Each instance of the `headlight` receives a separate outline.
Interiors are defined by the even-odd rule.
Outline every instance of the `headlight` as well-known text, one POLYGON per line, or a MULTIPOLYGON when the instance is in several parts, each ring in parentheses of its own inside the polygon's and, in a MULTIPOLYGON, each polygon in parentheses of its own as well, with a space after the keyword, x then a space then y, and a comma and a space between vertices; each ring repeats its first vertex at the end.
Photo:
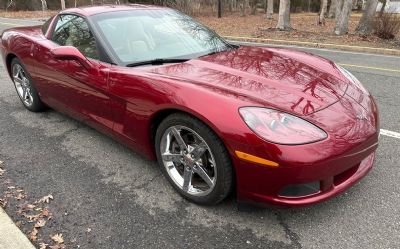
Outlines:
POLYGON ((348 70, 337 64, 336 65, 336 66, 346 78, 356 85, 356 87, 360 89, 362 92, 367 93, 369 93, 368 92, 357 78, 350 72, 348 70))
POLYGON ((245 107, 238 109, 241 116, 250 129, 258 135, 263 138, 274 143, 292 145, 310 143, 325 139, 327 135, 324 131, 311 123, 298 117, 272 109, 257 107, 245 107))

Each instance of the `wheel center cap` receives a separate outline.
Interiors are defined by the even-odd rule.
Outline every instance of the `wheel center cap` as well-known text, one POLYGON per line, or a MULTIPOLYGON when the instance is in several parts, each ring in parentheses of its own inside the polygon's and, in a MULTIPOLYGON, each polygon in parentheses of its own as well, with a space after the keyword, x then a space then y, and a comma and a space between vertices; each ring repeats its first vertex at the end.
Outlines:
POLYGON ((183 160, 186 165, 191 166, 195 163, 195 161, 191 156, 191 154, 187 153, 189 154, 185 154, 183 157, 183 160))

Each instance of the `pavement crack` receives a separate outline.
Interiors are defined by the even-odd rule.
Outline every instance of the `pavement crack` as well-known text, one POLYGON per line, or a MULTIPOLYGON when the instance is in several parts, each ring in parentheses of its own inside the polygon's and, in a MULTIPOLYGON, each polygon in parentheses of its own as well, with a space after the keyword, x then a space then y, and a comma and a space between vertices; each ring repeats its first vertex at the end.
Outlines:
POLYGON ((281 212, 277 212, 276 214, 278 222, 282 226, 287 237, 290 239, 291 243, 294 247, 295 248, 301 249, 302 248, 302 244, 301 246, 299 235, 290 229, 289 225, 285 222, 281 212))

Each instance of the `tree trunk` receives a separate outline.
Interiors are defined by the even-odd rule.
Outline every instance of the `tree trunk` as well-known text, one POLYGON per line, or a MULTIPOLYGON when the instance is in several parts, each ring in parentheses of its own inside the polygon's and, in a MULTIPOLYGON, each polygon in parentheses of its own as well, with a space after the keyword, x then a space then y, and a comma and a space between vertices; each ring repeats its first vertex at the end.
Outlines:
POLYGON ((343 35, 347 33, 348 33, 348 23, 352 8, 352 0, 338 0, 337 2, 336 15, 336 24, 334 33, 337 35, 343 35))
POLYGON ((363 35, 368 35, 372 33, 373 27, 373 19, 375 15, 378 3, 378 0, 368 0, 362 16, 358 25, 356 29, 356 33, 363 35))
POLYGON ((273 19, 273 7, 274 1, 272 0, 267 0, 267 9, 266 18, 269 19, 273 19))
POLYGON ((276 29, 281 30, 291 30, 290 19, 290 0, 280 0, 279 9, 279 13, 278 22, 276 28, 276 29))
POLYGON ((251 15, 255 15, 256 13, 257 8, 258 0, 250 0, 251 8, 251 15))
POLYGON ((47 9, 47 4, 46 0, 41 0, 42 11, 46 11, 47 9))
POLYGON ((321 25, 325 25, 325 18, 327 11, 328 0, 321 0, 321 6, 319 18, 318 24, 321 25))
POLYGON ((387 3, 387 0, 383 0, 381 8, 379 13, 379 17, 382 17, 383 14, 387 3))
POLYGON ((238 0, 239 9, 240 15, 241 17, 245 16, 246 12, 245 14, 245 8, 246 8, 245 4, 245 0, 238 0))
POLYGON ((63 11, 66 7, 65 4, 65 0, 61 0, 61 8, 63 11))
POLYGON ((335 18, 336 14, 336 10, 337 0, 331 0, 331 4, 330 5, 328 14, 328 18, 335 18))

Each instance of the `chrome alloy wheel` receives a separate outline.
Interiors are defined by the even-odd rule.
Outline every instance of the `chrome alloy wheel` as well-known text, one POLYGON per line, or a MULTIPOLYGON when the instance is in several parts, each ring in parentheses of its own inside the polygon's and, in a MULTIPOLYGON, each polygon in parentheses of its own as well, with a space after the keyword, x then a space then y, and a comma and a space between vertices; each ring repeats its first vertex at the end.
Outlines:
POLYGON ((161 139, 160 148, 163 164, 170 177, 179 188, 190 195, 199 196, 204 196, 209 194, 214 189, 217 178, 217 169, 214 157, 209 147, 202 137, 190 128, 181 125, 177 125, 168 128, 164 133, 161 139))
POLYGON ((13 80, 17 91, 21 99, 26 106, 30 107, 33 103, 33 98, 30 81, 29 81, 24 70, 20 64, 14 64, 12 70, 13 76, 13 80))

